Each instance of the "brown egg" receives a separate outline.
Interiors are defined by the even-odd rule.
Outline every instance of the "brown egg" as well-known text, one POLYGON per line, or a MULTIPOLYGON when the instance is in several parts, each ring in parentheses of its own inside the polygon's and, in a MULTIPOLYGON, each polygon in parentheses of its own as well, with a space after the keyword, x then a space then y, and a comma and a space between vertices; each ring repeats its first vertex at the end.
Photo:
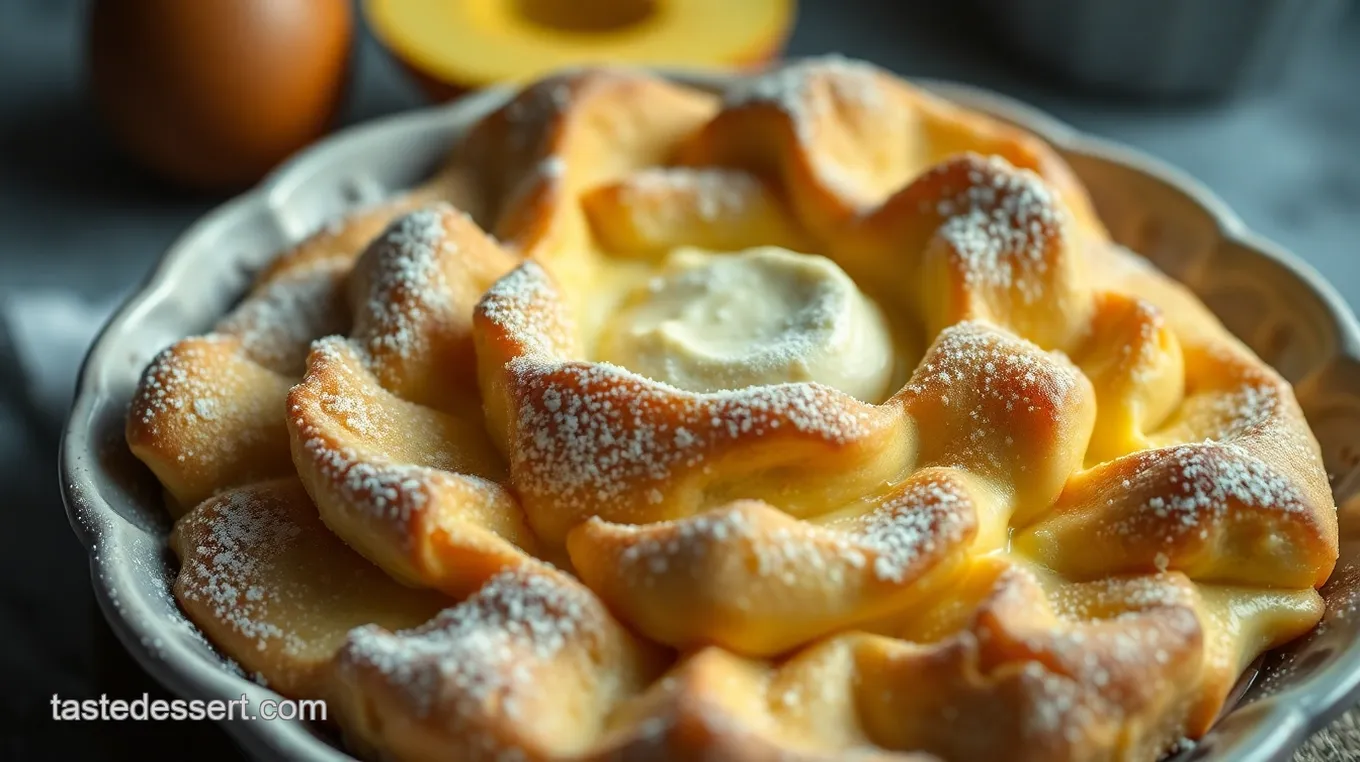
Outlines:
POLYGON ((255 181, 286 157, 325 133, 343 100, 353 31, 349 0, 97 0, 92 12, 88 64, 93 95, 112 132, 127 151, 157 173, 177 183, 201 189, 239 188, 255 181))

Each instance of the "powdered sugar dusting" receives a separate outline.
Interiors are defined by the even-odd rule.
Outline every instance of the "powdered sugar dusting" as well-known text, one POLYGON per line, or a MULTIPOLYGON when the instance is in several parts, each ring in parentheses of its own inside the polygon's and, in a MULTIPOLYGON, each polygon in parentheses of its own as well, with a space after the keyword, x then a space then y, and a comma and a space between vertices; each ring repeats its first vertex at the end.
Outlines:
POLYGON ((1165 318, 1156 306, 1144 299, 1135 299, 1129 313, 1121 317, 1117 332, 1107 337, 1101 336, 1101 342, 1117 342, 1117 353, 1112 364, 1100 371, 1118 379, 1119 383, 1139 387, 1151 381, 1155 373, 1163 367, 1167 351, 1161 343, 1160 334, 1166 327, 1165 318))
POLYGON ((956 419, 968 421, 968 432, 949 432, 957 449, 949 458, 982 458, 999 467, 1004 453, 1015 452, 1013 420, 1023 416, 1051 416, 1066 409, 1078 392, 1081 375, 1064 356, 1043 351, 1038 346, 983 322, 966 320, 942 330, 905 389, 908 395, 938 400, 956 419))
MULTIPOLYGON (((337 486, 348 505, 357 507, 371 517, 385 520, 398 527, 406 527, 428 501, 428 471, 413 465, 388 462, 347 446, 333 446, 320 436, 304 439, 303 447, 317 466, 321 478, 337 486)), ((403 541, 410 542, 410 532, 399 531, 403 541)))
MULTIPOLYGON (((346 503, 361 510, 369 517, 383 519, 403 527, 427 503, 429 470, 412 464, 395 463, 364 446, 365 441, 385 434, 394 426, 390 415, 379 402, 363 392, 364 384, 354 378, 349 359, 354 351, 342 337, 330 337, 317 341, 313 347, 313 378, 339 377, 344 394, 337 395, 322 391, 315 380, 304 381, 304 385, 316 386, 308 404, 318 405, 324 415, 318 420, 332 420, 343 424, 353 435, 320 429, 297 405, 289 411, 309 461, 314 464, 321 479, 338 488, 346 503)), ((409 532, 399 532, 401 536, 409 541, 409 532)))
MULTIPOLYGON (((1044 275, 1049 269, 1048 253, 1060 234, 1066 211, 1038 176, 1028 170, 1017 170, 998 156, 985 158, 970 156, 966 188, 946 189, 938 200, 923 203, 923 212, 933 212, 945 219, 937 234, 952 246, 963 261, 965 284, 974 287, 1015 288, 1024 304, 1032 304, 1050 295, 1044 275)), ((955 171, 950 163, 932 171, 941 174, 955 171)))
POLYGON ((543 146, 535 144, 535 139, 541 140, 547 133, 546 126, 566 111, 572 99, 572 89, 568 79, 560 76, 540 81, 528 87, 506 106, 503 111, 508 130, 504 138, 507 142, 507 148, 512 155, 524 155, 540 152, 543 146))
POLYGON ((1195 535, 1206 539, 1211 528, 1220 523, 1234 510, 1268 511, 1283 514, 1304 514, 1309 511, 1304 497, 1291 481, 1272 467, 1237 444, 1204 442, 1174 446, 1140 455, 1145 465, 1123 482, 1122 492, 1135 495, 1151 495, 1106 530, 1119 535, 1141 535, 1151 532, 1164 534, 1167 544, 1179 537, 1195 535))
MULTIPOLYGON (((684 585, 714 572, 721 574, 726 570, 741 570, 763 581, 760 589, 771 590, 779 584, 795 590, 812 584, 835 589, 844 585, 849 575, 868 566, 866 554, 850 534, 809 525, 779 526, 771 527, 762 524, 748 503, 739 503, 676 521, 657 522, 643 526, 617 525, 615 531, 632 535, 619 558, 619 574, 652 588, 663 578, 679 576, 684 585)), ((743 585, 724 591, 724 601, 739 610, 751 610, 757 603, 743 585)))
POLYGON ((877 555, 873 565, 874 574, 882 581, 900 583, 916 576, 934 557, 964 541, 969 532, 976 526, 976 509, 960 485, 948 477, 934 475, 908 483, 906 488, 891 496, 858 523, 859 541, 877 555))
POLYGON ((1022 733, 1040 738, 1058 735, 1068 742, 1076 742, 1088 733, 1087 727, 1095 723, 1096 717, 1089 699, 1089 692, 1073 679, 1050 671, 1037 661, 1025 662, 1020 672, 1021 691, 1030 698, 1029 709, 1022 718, 1022 733))
POLYGON ((1205 372, 1207 384, 1196 378, 1187 378, 1188 395, 1172 422, 1156 435, 1159 442, 1179 442, 1196 441, 1234 443, 1256 452, 1271 452, 1271 462, 1291 461, 1301 467, 1322 470, 1323 466, 1317 442, 1309 428, 1288 383, 1260 364, 1259 360, 1235 348, 1221 347, 1210 351, 1209 361, 1216 367, 1205 372), (1216 383, 1225 377, 1233 382, 1221 387, 1216 383))
POLYGON ((622 190, 620 200, 625 206, 645 204, 652 213, 672 215, 676 224, 688 222, 687 216, 691 210, 703 221, 712 222, 740 217, 749 207, 753 199, 764 193, 763 187, 755 177, 744 171, 720 168, 653 167, 642 170, 629 176, 620 186, 622 190), (687 196, 694 201, 692 207, 677 203, 676 195, 687 196))
POLYGON ((521 713, 520 701, 540 687, 534 683, 536 667, 578 653, 590 653, 603 638, 606 618, 594 596, 578 585, 534 569, 513 569, 500 572, 465 602, 445 610, 423 626, 394 634, 372 625, 352 630, 339 660, 342 674, 357 675, 356 670, 376 672, 377 678, 397 691, 419 718, 438 712, 443 721, 455 724, 461 733, 477 733, 479 719, 490 719, 498 709, 513 719, 532 721, 521 713))
POLYGON ((994 616, 984 621, 976 635, 985 644, 1000 641, 1003 649, 1013 650, 1012 642, 1023 646, 1022 653, 1044 654, 1047 658, 1027 662, 1024 667, 1025 687, 1034 700, 1024 722, 1027 730, 1041 736, 1055 736, 1074 743, 1085 737, 1079 726, 1083 721, 1108 721, 1123 712, 1138 712, 1144 704, 1159 700, 1160 694, 1173 689, 1184 657, 1201 649, 1202 630, 1195 608, 1193 588, 1167 577, 1135 577, 1061 586, 1050 599, 1062 620, 1053 625, 1042 612, 1044 594, 1028 573, 1012 571, 1001 579, 1001 586, 986 606, 994 616))
POLYGON ((748 549, 754 554, 753 572, 760 577, 793 585, 820 583, 839 587, 853 570, 865 570, 880 582, 906 584, 934 565, 941 555, 957 547, 976 524, 972 504, 956 485, 945 478, 934 477, 914 481, 886 498, 869 513, 848 521, 827 525, 801 524, 761 528, 751 515, 749 504, 740 502, 724 508, 674 522, 662 522, 644 527, 619 529, 638 535, 619 558, 626 574, 643 574, 647 582, 679 565, 690 565, 693 574, 706 564, 710 549, 725 545, 748 549))
POLYGON ((562 304, 561 296, 546 272, 538 263, 531 260, 524 263, 501 278, 488 290, 477 307, 477 312, 505 332, 523 354, 545 362, 564 354, 576 329, 562 304))
POLYGON ((295 377, 302 375, 310 342, 318 337, 341 332, 347 327, 341 285, 343 268, 332 262, 322 262, 317 265, 266 284, 261 291, 250 296, 216 328, 220 332, 241 338, 242 348, 252 360, 278 373, 295 377))
POLYGON ((1196 433, 1214 441, 1230 441, 1260 431, 1282 416, 1280 389, 1273 384, 1247 382, 1234 389, 1222 392, 1217 391, 1196 395, 1186 402, 1184 413, 1185 417, 1204 422, 1196 433))
POLYGON ((322 411, 359 437, 371 441, 392 435, 396 425, 392 414, 379 398, 373 381, 360 377, 355 365, 363 360, 362 352, 349 341, 341 337, 332 336, 315 341, 312 346, 310 378, 304 381, 304 387, 315 390, 314 396, 322 411), (336 392, 328 391, 329 385, 322 380, 334 380, 336 392))
POLYGON ((1138 333, 1134 339, 1125 343, 1121 349, 1122 367, 1131 383, 1138 386, 1149 382, 1154 371, 1160 364, 1167 350, 1163 348, 1159 339, 1160 332, 1165 329, 1165 319, 1160 311, 1152 304, 1141 299, 1136 302, 1136 314, 1134 318, 1138 333))
POLYGON ((1201 628, 1194 610, 1186 606, 1172 606, 1144 612, 1125 611, 1102 623, 1080 624, 1035 638, 1061 659, 1068 670, 1103 699, 1118 707, 1129 702, 1129 694, 1174 689, 1171 682, 1176 658, 1200 647, 1201 628))
MULTIPOLYGON (((656 522, 645 525, 616 525, 613 530, 630 535, 627 547, 620 553, 618 573, 626 579, 634 579, 649 587, 655 586, 658 578, 678 569, 687 569, 697 577, 711 547, 731 543, 749 544, 759 536, 758 528, 741 505, 737 504, 680 520, 656 522)), ((737 591, 733 591, 732 604, 741 609, 749 608, 751 600, 737 591)), ((592 518, 591 522, 599 522, 599 518, 592 518)))
MULTIPOLYGON (((478 311, 520 346, 507 371, 516 408, 510 454, 516 490, 552 510, 627 518, 630 511, 680 498, 690 473, 705 479, 719 456, 739 451, 764 436, 796 437, 831 451, 855 445, 878 431, 874 409, 818 384, 783 384, 701 394, 686 392, 607 363, 571 362, 577 331, 547 273, 531 261, 499 281, 485 296, 478 311)), ((532 563, 499 573, 475 595, 416 629, 391 634, 373 625, 353 630, 339 660, 342 679, 381 682, 421 717, 437 716, 451 735, 502 759, 520 759, 526 751, 502 748, 496 722, 529 722, 540 667, 560 659, 597 659, 610 622, 597 597, 572 581, 532 563)), ((1021 735, 1083 743, 1122 708, 1120 691, 1164 690, 1176 658, 1199 633, 1193 587, 1151 575, 1060 587, 1050 596, 1061 621, 1027 633, 1022 626, 979 635, 973 645, 1004 635, 1031 649, 1014 677, 1026 699, 1021 735)), ((629 530, 658 539, 629 545, 616 572, 652 579, 725 542, 754 548, 753 573, 769 580, 838 584, 854 571, 881 583, 908 584, 945 554, 967 543, 976 525, 975 509, 960 482, 918 474, 863 515, 826 523, 791 523, 763 530, 746 504, 629 530)), ((1147 466, 1111 489, 1112 500, 1129 498, 1129 510, 1103 532, 1208 538, 1212 525, 1240 508, 1296 515, 1313 510, 1287 473, 1261 458, 1244 438, 1264 435, 1307 440, 1306 433, 1272 423, 1296 414, 1287 387, 1252 378, 1234 389, 1192 393, 1178 415, 1205 440, 1142 453, 1147 466)), ((221 422, 234 414, 241 367, 213 353, 231 351, 280 374, 301 374, 308 339, 344 329, 339 270, 327 265, 269 283, 218 325, 218 333, 180 344, 157 357, 146 373, 131 416, 154 434, 162 421, 221 422)), ((1065 359, 983 323, 967 322, 945 329, 907 388, 907 395, 930 396, 947 408, 961 464, 975 457, 1024 469, 1025 444, 1012 439, 1021 415, 1047 416, 1070 407, 1083 380, 1065 359)), ((968 288, 1009 288, 1027 305, 1053 297, 1053 252, 1067 213, 1039 177, 993 158, 972 160, 965 182, 922 207, 942 220, 937 235, 958 254, 968 288)), ((259 648, 303 649, 305 643, 277 625, 281 593, 263 576, 302 530, 248 492, 232 492, 185 520, 203 541, 184 555, 182 593, 259 648)), ((417 354, 449 310, 444 223, 442 205, 400 217, 375 244, 358 339, 317 342, 317 363, 346 373, 353 357, 417 354)), ((370 516, 405 525, 422 509, 447 473, 374 455, 365 443, 399 434, 393 416, 354 382, 342 393, 313 390, 326 423, 301 425, 302 449, 344 500, 370 516)), ((809 143, 828 114, 886 109, 885 75, 876 68, 833 57, 786 67, 731 88, 726 108, 769 103, 791 116, 800 139, 809 143)), ((708 223, 742 215, 764 187, 752 175, 727 169, 652 168, 628 177, 623 188, 640 203, 687 193, 695 202, 684 211, 708 223)), ((504 109, 507 149, 531 164, 572 100, 571 80, 553 79, 531 87, 504 109)), ((1122 369, 1138 384, 1153 366, 1160 318, 1153 310, 1125 347, 1122 369)), ((549 155, 529 168, 531 185, 560 177, 567 168, 559 155, 549 155)), ((711 727, 744 732, 740 717, 717 714, 711 727)), ((790 707, 804 701, 797 684, 772 699, 790 707)), ((1360 595, 1340 596, 1346 616, 1360 595)), ((1165 569, 1173 560, 1159 552, 1155 565, 1165 569)), ((671 717, 648 720, 663 730, 671 717)), ((843 675, 830 670, 820 687, 843 675)))
POLYGON ((174 456, 180 468, 209 466, 215 468, 264 443, 271 434, 266 428, 241 423, 242 393, 253 381, 242 371, 247 361, 235 354, 239 348, 236 338, 218 334, 207 335, 184 340, 161 352, 144 373, 130 408, 130 437, 174 456))
POLYGON ((305 645, 296 634, 285 631, 272 621, 279 594, 266 576, 272 559, 284 554, 301 533, 299 528, 250 491, 235 491, 222 496, 212 509, 197 511, 186 520, 194 524, 182 530, 190 536, 204 535, 202 543, 185 553, 180 579, 182 595, 186 600, 205 604, 213 617, 263 649, 279 641, 286 649, 301 650, 305 645))
POLYGON ((809 59, 778 68, 766 74, 738 81, 728 89, 724 96, 724 108, 734 109, 751 105, 768 104, 779 108, 790 116, 800 137, 805 140, 811 139, 811 125, 821 112, 835 107, 837 102, 872 112, 883 108, 886 102, 883 87, 884 72, 874 66, 835 55, 809 59), (830 103, 816 96, 819 85, 834 100, 830 103))
POLYGON ((1177 583, 1174 578, 1161 575, 1144 575, 1091 581, 1075 585, 1064 585, 1051 593, 1050 597, 1059 615, 1076 620, 1092 619, 1099 611, 1135 611, 1176 606, 1194 607, 1196 603, 1195 596, 1189 585, 1177 583))
POLYGON ((719 447, 739 441, 748 441, 782 428, 837 447, 863 438, 872 431, 869 408, 817 384, 783 384, 701 395, 679 390, 605 363, 544 366, 526 357, 511 363, 521 398, 512 455, 512 473, 521 492, 565 506, 592 509, 591 513, 618 510, 635 501, 638 490, 653 503, 664 500, 660 490, 678 469, 700 467, 719 447))
POLYGON ((220 410, 219 406, 230 403, 226 390, 238 382, 231 363, 215 362, 214 353, 233 351, 232 340, 225 336, 210 334, 200 338, 183 341, 159 353, 144 373, 131 413, 152 433, 156 433, 158 419, 165 416, 196 418, 201 410, 220 410))
POLYGON ((340 292, 340 273, 334 265, 321 264, 274 281, 252 295, 218 325, 218 331, 181 341, 158 354, 143 374, 130 411, 130 420, 141 430, 133 436, 171 447, 178 464, 216 466, 261 444, 271 433, 252 418, 242 418, 242 411, 250 411, 265 371, 299 377, 304 369, 308 343, 315 335, 343 329, 345 314, 340 292))
POLYGON ((411 357, 427 343, 428 322, 445 320, 450 307, 446 275, 441 265, 445 248, 457 245, 445 232, 443 215, 453 210, 447 204, 438 204, 401 216, 378 238, 363 258, 372 260, 370 289, 363 313, 356 317, 368 338, 366 348, 374 354, 391 353, 411 357))

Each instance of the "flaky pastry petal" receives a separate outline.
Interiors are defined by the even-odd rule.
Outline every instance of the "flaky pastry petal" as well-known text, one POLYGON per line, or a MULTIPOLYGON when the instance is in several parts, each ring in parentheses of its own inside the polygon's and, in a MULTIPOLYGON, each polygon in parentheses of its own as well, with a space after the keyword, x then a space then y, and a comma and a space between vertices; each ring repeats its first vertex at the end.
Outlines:
POLYGON ((288 389, 299 374, 309 340, 344 327, 349 319, 341 295, 344 268, 326 260, 277 275, 263 283, 207 335, 183 339, 160 353, 144 372, 132 400, 125 435, 131 449, 160 479, 177 511, 186 510, 220 490, 290 473, 286 432, 281 415, 288 389))
POLYGON ((923 171, 948 156, 969 151, 1002 157, 1011 164, 1036 171, 1061 194, 1080 222, 1093 230, 1102 230, 1084 189, 1057 153, 1036 137, 993 118, 964 109, 914 87, 873 66, 830 59, 815 59, 779 68, 741 83, 726 92, 722 110, 685 145, 680 156, 688 164, 744 167, 780 179, 800 217, 821 240, 833 240, 848 222, 877 206, 923 171))
POLYGON ((583 194, 580 200, 593 234, 605 250, 630 258, 655 259, 679 246, 693 246, 712 251, 738 251, 759 246, 776 246, 795 251, 814 250, 808 236, 775 189, 753 174, 737 169, 680 167, 651 167, 596 187, 583 194))
POLYGON ((463 193, 454 172, 447 170, 414 189, 395 198, 336 219, 286 251, 262 271, 241 303, 221 320, 208 335, 186 339, 161 352, 144 373, 134 395, 125 434, 131 450, 155 472, 169 494, 174 512, 186 510, 217 491, 291 473, 286 458, 278 457, 287 447, 281 415, 288 387, 302 376, 310 341, 349 329, 350 311, 343 293, 349 268, 367 245, 396 215, 424 204, 463 193))
POLYGON ((470 322, 473 303, 490 283, 516 260, 484 235, 466 215, 446 205, 432 205, 398 218, 373 242, 352 271, 349 292, 356 308, 352 338, 331 337, 314 344, 304 379, 289 393, 287 421, 294 463, 327 525, 358 551, 406 583, 436 587, 456 596, 470 593, 505 565, 519 562, 537 546, 514 496, 503 485, 507 469, 483 430, 475 378, 470 322))
POLYGON ((861 639, 856 648, 857 695, 864 725, 875 742, 888 748, 922 749, 949 759, 1071 760, 1121 758, 1154 758, 1180 736, 1189 699, 1185 686, 1196 685, 1201 676, 1203 633, 1194 606, 1193 589, 1182 580, 1133 580, 1128 583, 1147 593, 1117 591, 1107 596, 1111 606, 1071 622, 1061 617, 1030 573, 1016 567, 1003 572, 968 628, 935 644, 922 646, 878 637, 861 639))
POLYGON ((469 171, 482 192, 481 203, 468 209, 484 228, 525 256, 536 257, 565 274, 585 265, 581 258, 589 246, 586 222, 575 197, 585 189, 601 185, 641 167, 667 163, 676 144, 710 118, 717 106, 713 96, 642 74, 596 69, 554 76, 529 85, 505 105, 479 122, 455 153, 454 161, 469 171))
POLYGON ((569 576, 540 564, 525 564, 493 576, 475 594, 414 629, 393 632, 376 624, 351 631, 335 663, 336 701, 351 743, 404 760, 501 760, 512 754, 523 760, 574 759, 592 750, 617 707, 653 681, 666 666, 666 653, 630 634, 614 619, 595 596, 569 576))
POLYGON ((977 501, 989 500, 988 488, 971 487, 962 475, 943 468, 919 472, 874 501, 814 522, 801 521, 761 501, 742 501, 683 519, 639 525, 614 524, 595 518, 578 526, 567 539, 573 565, 584 582, 646 635, 679 648, 715 643, 742 654, 775 655, 821 635, 892 612, 901 614, 915 602, 927 600, 956 575, 977 532, 977 501))
POLYGON ((1049 517, 1015 536, 1016 547, 1039 557, 1060 572, 1082 579, 1108 574, 1177 569, 1198 580, 1255 586, 1303 588, 1320 586, 1329 576, 1337 558, 1336 512, 1329 489, 1316 467, 1317 448, 1289 387, 1277 375, 1229 348, 1208 352, 1193 347, 1186 352, 1187 386, 1185 397, 1171 418, 1151 436, 1152 444, 1169 443, 1107 461, 1074 475, 1049 517))
POLYGON ((959 468, 991 479, 1004 486, 1009 511, 997 517, 989 517, 988 537, 996 537, 995 523, 1022 522, 1047 509, 1062 491, 1069 474, 1080 466, 1092 430, 1096 405, 1089 381, 1064 356, 1050 352, 987 323, 968 321, 946 328, 936 338, 907 385, 889 403, 900 406, 915 424, 920 444, 917 465, 939 465, 959 468))
POLYGON ((331 661, 353 627, 378 622, 393 628, 416 626, 450 603, 444 596, 399 585, 335 537, 321 522, 311 501, 296 478, 284 478, 230 490, 197 506, 177 523, 169 541, 181 564, 173 589, 176 598, 194 624, 247 671, 287 697, 325 698, 329 692, 331 661))

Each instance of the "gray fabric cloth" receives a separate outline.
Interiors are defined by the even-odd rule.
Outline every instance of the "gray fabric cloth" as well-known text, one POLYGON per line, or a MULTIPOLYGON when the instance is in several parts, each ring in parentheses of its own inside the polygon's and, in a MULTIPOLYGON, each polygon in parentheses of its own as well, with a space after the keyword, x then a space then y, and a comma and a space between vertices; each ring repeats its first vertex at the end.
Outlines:
POLYGON ((35 426, 56 428, 63 421, 70 406, 79 368, 86 351, 118 303, 118 298, 88 301, 69 291, 54 290, 0 296, 0 389, 6 401, 20 417, 28 418, 35 426))

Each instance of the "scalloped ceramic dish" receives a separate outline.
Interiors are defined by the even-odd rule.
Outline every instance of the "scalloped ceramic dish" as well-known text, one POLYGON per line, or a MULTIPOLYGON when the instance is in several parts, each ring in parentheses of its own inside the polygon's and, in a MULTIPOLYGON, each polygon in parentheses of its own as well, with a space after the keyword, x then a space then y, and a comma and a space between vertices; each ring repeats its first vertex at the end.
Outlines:
MULTIPOLYGON (((458 134, 509 97, 509 90, 494 89, 468 96, 455 104, 391 118, 343 132, 295 158, 259 188, 212 211, 179 238, 146 284, 108 324, 86 360, 61 452, 62 487, 70 522, 90 553, 94 588, 107 619, 136 660, 170 689, 185 698, 279 698, 231 669, 180 612, 170 593, 174 559, 165 544, 170 525, 155 478, 129 453, 123 438, 125 409, 142 370, 157 351, 177 339, 206 329, 244 292, 252 273, 285 245, 296 241, 339 211, 411 185, 434 166, 458 134)), ((1318 630, 1284 651, 1268 655, 1252 679, 1243 679, 1241 698, 1200 743, 1176 760, 1279 760, 1343 709, 1360 691, 1360 548, 1360 325, 1336 292, 1303 262, 1253 233, 1220 201, 1185 175, 1129 150, 1086 136, 1024 105, 978 89, 938 82, 923 84, 949 98, 1023 125, 1060 148, 1087 186, 1114 237, 1194 289, 1227 326, 1296 385, 1298 396, 1320 442, 1341 514, 1342 558, 1327 589, 1328 612, 1318 630)), ((300 722, 237 721, 224 726, 248 752, 256 757, 325 760, 349 758, 323 729, 300 722)), ((685 80, 703 86, 721 85, 720 80, 685 80)))

